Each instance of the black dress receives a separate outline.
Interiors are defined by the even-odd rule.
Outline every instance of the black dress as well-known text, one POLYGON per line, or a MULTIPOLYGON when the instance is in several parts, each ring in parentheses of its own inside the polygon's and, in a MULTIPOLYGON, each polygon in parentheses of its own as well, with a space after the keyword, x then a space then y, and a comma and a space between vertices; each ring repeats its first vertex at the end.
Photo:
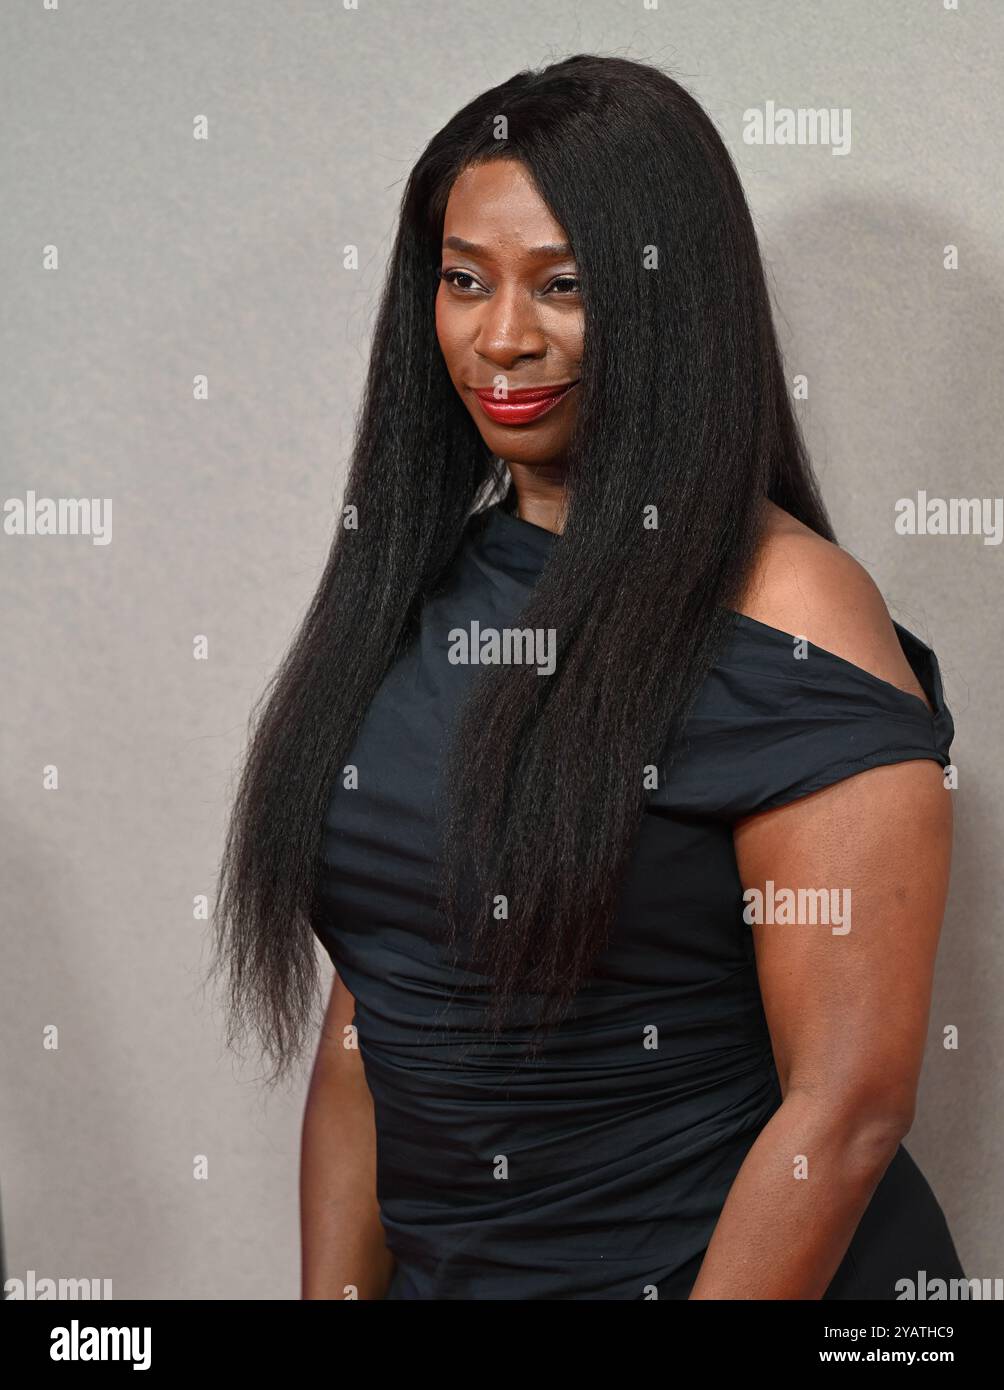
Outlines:
MULTIPOLYGON (((515 516, 502 503, 471 519, 445 582, 423 608, 419 632, 383 681, 344 765, 357 768, 358 787, 336 780, 325 820, 313 925, 356 1004, 358 1040, 376 1115, 378 1200, 395 1268, 389 1299, 687 1299, 731 1184, 759 1132, 781 1102, 733 847, 731 823, 744 813, 777 806, 875 765, 924 758, 947 764, 954 729, 934 652, 898 624, 899 641, 934 706, 817 647, 808 661, 794 661, 791 636, 737 613, 726 651, 702 687, 677 764, 649 800, 611 941, 541 1058, 523 1060, 518 1044, 479 1042, 479 977, 449 968, 437 906, 443 740, 478 667, 447 661, 450 628, 513 626, 556 541, 553 533, 515 516)), ((964 1277, 941 1207, 902 1144, 874 1195, 825 1298, 896 1299, 896 1280, 964 1277)))

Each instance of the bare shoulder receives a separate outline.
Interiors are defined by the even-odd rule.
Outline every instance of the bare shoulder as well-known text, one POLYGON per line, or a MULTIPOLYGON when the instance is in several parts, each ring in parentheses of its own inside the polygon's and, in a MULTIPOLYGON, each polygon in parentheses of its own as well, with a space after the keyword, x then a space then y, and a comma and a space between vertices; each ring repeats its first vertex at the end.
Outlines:
POLYGON ((865 568, 840 547, 823 538, 772 502, 765 502, 766 523, 762 542, 739 609, 747 616, 772 627, 803 637, 813 644, 926 701, 926 697, 902 649, 882 594, 865 568))

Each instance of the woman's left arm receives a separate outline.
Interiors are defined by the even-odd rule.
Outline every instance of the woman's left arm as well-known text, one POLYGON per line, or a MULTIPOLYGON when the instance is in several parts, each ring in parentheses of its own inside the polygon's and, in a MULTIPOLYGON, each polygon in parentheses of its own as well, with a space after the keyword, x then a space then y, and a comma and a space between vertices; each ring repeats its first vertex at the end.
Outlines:
POLYGON ((751 816, 733 827, 736 856, 744 889, 826 889, 829 902, 850 904, 849 931, 823 923, 752 925, 758 972, 783 1101, 750 1150, 729 1192, 690 1297, 696 1299, 821 1299, 882 1176, 912 1122, 927 1032, 935 959, 950 875, 953 803, 936 761, 915 760, 867 770, 777 809, 751 816))

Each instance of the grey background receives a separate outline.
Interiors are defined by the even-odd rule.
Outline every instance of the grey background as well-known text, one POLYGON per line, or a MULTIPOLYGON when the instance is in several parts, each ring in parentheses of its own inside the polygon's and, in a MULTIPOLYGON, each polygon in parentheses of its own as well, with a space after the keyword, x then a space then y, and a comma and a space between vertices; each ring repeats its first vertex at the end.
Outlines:
POLYGON ((209 954, 206 925, 192 919, 193 895, 210 893, 250 706, 283 653, 319 577, 339 499, 379 284, 404 179, 428 138, 467 98, 519 71, 581 50, 624 55, 663 65, 705 105, 735 154, 770 268, 789 374, 808 373, 811 397, 798 407, 842 544, 871 570, 896 617, 936 647, 957 729, 956 852, 917 1120, 907 1142, 942 1201, 969 1275, 1001 1275, 1001 911, 997 874, 1003 789, 1000 549, 973 537, 895 536, 892 505, 901 495, 992 496, 1001 489, 1002 90, 992 77, 1004 29, 997 0, 963 0, 957 14, 935 0, 775 3, 569 0, 445 3, 236 0, 61 0, 58 10, 10 0, 0 10, 2 398, 1 496, 112 497, 114 538, 1 536, 4 646, 0 847, 3 915, 0 990, 0 1177, 9 1275, 111 1278, 117 1298, 298 1297, 297 1148, 306 1077, 269 1098, 222 1048, 219 1012, 202 984, 209 954), (770 99, 787 106, 852 108, 852 151, 743 144, 742 111, 770 99), (59 792, 42 791, 42 767, 59 765, 59 792), (192 377, 209 374, 210 400, 192 400, 192 377), (960 1051, 941 1049, 946 1024, 961 1028, 960 1051), (42 247, 59 246, 59 271, 42 270, 42 247), (342 269, 345 245, 359 245, 360 270, 342 269), (209 661, 192 660, 197 633, 209 635, 209 661), (959 246, 960 270, 941 268, 947 243, 959 246), (42 1028, 58 1025, 59 1050, 42 1049, 42 1028), (209 117, 209 142, 191 138, 196 115, 209 117), (208 1156, 208 1182, 192 1178, 197 1154, 208 1156))

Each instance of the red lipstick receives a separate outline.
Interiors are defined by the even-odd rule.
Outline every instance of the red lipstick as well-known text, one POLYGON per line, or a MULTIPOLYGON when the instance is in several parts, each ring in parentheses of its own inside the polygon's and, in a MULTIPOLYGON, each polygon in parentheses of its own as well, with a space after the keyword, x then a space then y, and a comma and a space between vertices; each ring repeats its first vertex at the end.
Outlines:
POLYGON ((553 386, 509 390, 505 399, 495 399, 493 389, 475 390, 475 394, 485 414, 494 422, 507 425, 521 425, 536 420, 555 407, 571 390, 578 383, 574 381, 553 386))

